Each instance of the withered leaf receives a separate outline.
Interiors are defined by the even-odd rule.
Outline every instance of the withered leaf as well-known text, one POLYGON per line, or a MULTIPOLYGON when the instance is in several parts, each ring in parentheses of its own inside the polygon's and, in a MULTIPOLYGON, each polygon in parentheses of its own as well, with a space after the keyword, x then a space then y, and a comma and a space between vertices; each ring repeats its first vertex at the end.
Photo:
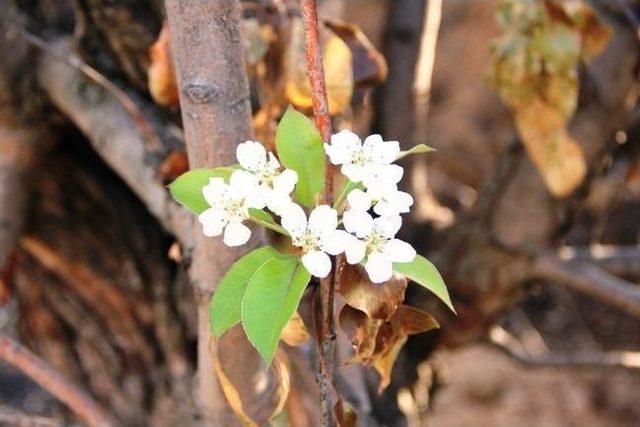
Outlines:
POLYGON ((577 68, 581 61, 589 60, 603 49, 610 36, 610 30, 600 23, 592 9, 582 1, 528 0, 501 0, 498 17, 501 25, 502 35, 495 40, 493 46, 493 61, 488 76, 489 82, 513 112, 517 129, 528 154, 541 174, 548 189, 555 197, 564 197, 572 193, 583 180, 586 173, 586 165, 584 155, 578 143, 568 133, 567 126, 576 109, 579 87, 577 68))
POLYGON ((348 265, 347 263, 342 271, 339 293, 343 296, 348 305, 365 313, 372 319, 377 319, 388 320, 393 314, 398 306, 404 299, 405 292, 407 285, 407 280, 402 276, 394 276, 391 280, 379 284, 375 284, 370 281, 366 272, 362 266, 358 265, 348 265))
POLYGON ((226 332, 212 349, 213 366, 223 392, 230 406, 246 426, 254 426, 263 425, 281 412, 285 405, 290 388, 290 366, 287 354, 278 347, 271 365, 266 367, 257 352, 254 351, 241 326, 238 325, 226 332), (238 358, 238 354, 242 355, 241 364, 238 358))
POLYGON ((352 55, 352 64, 354 84, 359 87, 365 87, 377 85, 385 81, 388 73, 388 68, 386 60, 382 54, 376 49, 358 26, 354 24, 338 20, 325 20, 325 24, 338 36, 345 42, 351 51, 352 55))
POLYGON ((379 328, 384 324, 384 320, 380 319, 371 319, 363 312, 346 304, 341 310, 338 318, 339 326, 353 345, 355 351, 353 357, 346 363, 356 363, 369 364, 373 359, 376 348, 377 337, 379 328))
POLYGON ((281 334, 281 340, 285 342, 288 345, 292 346, 296 346, 300 345, 309 340, 310 335, 302 319, 297 311, 294 314, 285 326, 281 334))
MULTIPOLYGON (((330 32, 324 41, 323 48, 323 61, 327 90, 327 95, 330 113, 334 115, 340 114, 350 104, 353 93, 353 86, 352 55, 350 49, 341 38, 330 32)), ((299 17, 291 20, 291 39, 285 64, 286 81, 285 90, 289 101, 296 107, 303 109, 308 109, 312 107, 311 89, 307 74, 303 25, 299 17)))
POLYGON ((154 101, 160 105, 167 106, 175 106, 179 105, 179 96, 175 72, 173 66, 170 50, 170 35, 167 21, 165 20, 158 38, 149 49, 150 65, 148 69, 148 81, 149 91, 154 101))
POLYGON ((338 427, 355 427, 357 420, 357 416, 354 410, 345 402, 341 398, 334 406, 334 413, 338 427))

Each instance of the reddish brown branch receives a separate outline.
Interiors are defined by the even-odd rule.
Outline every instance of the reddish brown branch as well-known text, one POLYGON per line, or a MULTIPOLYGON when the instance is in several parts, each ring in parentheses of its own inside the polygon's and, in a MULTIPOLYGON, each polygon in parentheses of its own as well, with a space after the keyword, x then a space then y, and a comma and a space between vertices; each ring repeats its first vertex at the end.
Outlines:
POLYGON ((70 408, 78 417, 91 426, 109 426, 116 425, 115 420, 83 390, 71 383, 63 376, 32 352, 14 340, 0 333, 0 359, 18 369, 70 408))
MULTIPOLYGON (((335 349, 334 300, 334 293, 335 283, 334 270, 325 279, 321 280, 320 296, 321 302, 321 319, 319 331, 319 345, 320 353, 317 379, 319 386, 323 426, 335 425, 333 410, 334 391, 333 384, 335 349)), ((329 142, 331 131, 331 125, 322 57, 316 0, 301 0, 302 19, 305 31, 305 47, 307 62, 307 71, 312 91, 312 98, 313 108, 316 124, 324 142, 329 142)), ((331 204, 333 197, 333 167, 327 160, 325 166, 326 176, 325 187, 322 200, 326 204, 331 204)))

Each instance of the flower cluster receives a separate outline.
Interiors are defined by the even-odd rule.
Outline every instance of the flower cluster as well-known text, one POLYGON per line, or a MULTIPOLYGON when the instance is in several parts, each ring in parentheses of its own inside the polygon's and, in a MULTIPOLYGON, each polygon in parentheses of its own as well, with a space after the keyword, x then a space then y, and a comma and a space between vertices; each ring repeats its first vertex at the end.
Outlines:
POLYGON ((346 188, 352 188, 346 196, 347 206, 339 221, 339 206, 318 205, 307 215, 301 206, 292 201, 291 195, 298 180, 296 171, 282 167, 277 159, 258 142, 248 141, 239 145, 236 154, 239 166, 230 176, 228 184, 221 178, 212 178, 202 191, 210 207, 198 216, 206 236, 218 236, 224 232, 224 243, 230 246, 242 245, 249 240, 251 232, 244 222, 251 219, 250 209, 268 209, 280 218, 281 228, 291 239, 292 245, 300 248, 302 263, 310 274, 324 279, 332 269, 330 255, 345 254, 347 262, 351 264, 362 263, 372 282, 379 283, 389 280, 393 274, 393 262, 411 262, 416 256, 415 250, 407 243, 395 238, 402 223, 400 214, 409 212, 413 199, 410 194, 398 190, 398 184, 403 175, 403 168, 393 163, 401 154, 397 141, 384 141, 380 135, 371 135, 362 142, 358 136, 346 129, 331 137, 330 144, 325 144, 324 149, 332 164, 341 166, 341 170, 347 179, 346 188), (337 229, 341 222, 345 230, 337 229))

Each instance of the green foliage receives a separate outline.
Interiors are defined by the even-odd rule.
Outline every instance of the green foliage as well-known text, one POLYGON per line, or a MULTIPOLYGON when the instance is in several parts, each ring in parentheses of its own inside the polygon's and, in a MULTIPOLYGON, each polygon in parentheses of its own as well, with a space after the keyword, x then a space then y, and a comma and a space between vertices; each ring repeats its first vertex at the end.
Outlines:
POLYGON ((417 154, 427 153, 431 152, 436 151, 435 149, 425 144, 419 144, 406 151, 402 151, 397 158, 396 161, 401 159, 410 155, 417 154))
POLYGON ((440 299, 455 313, 455 311, 445 284, 440 274, 432 263, 420 255, 416 255, 414 261, 407 263, 394 263, 394 271, 404 275, 409 279, 424 287, 434 293, 440 299))
POLYGON ((235 169, 234 167, 219 167, 212 169, 197 169, 191 170, 183 174, 170 184, 169 187, 172 197, 178 202, 195 214, 200 214, 209 207, 202 193, 202 188, 208 184, 210 178, 221 177, 227 182, 235 169))
POLYGON ((219 284, 210 304, 210 320, 212 332, 215 337, 219 337, 225 332, 241 320, 241 310, 242 300, 250 280, 256 271, 267 262, 273 259, 284 256, 270 246, 264 246, 251 252, 240 259, 229 269, 219 284))
POLYGON ((324 166, 325 156, 321 137, 313 123, 307 117, 290 107, 282 118, 277 128, 276 137, 276 147, 281 162, 287 167, 296 171, 298 175, 298 182, 296 188, 296 196, 298 201, 309 208, 314 205, 316 195, 323 190, 325 181, 325 170, 324 166))
POLYGON ((249 340, 257 350, 266 364, 271 364, 281 332, 297 308, 301 298, 311 276, 296 258, 283 256, 269 260, 260 267, 251 278, 242 301, 242 323, 249 340))

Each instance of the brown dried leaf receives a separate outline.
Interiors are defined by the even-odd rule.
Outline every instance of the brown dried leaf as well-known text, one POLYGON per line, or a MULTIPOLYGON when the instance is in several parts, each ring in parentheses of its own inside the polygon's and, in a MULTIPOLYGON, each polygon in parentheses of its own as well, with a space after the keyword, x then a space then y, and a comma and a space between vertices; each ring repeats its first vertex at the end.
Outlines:
POLYGON ((354 356, 346 363, 356 363, 369 364, 373 359, 376 348, 376 344, 379 328, 383 325, 384 321, 380 319, 371 319, 363 312, 347 305, 345 305, 340 312, 338 320, 340 327, 352 344, 355 350, 354 356))
MULTIPOLYGON (((353 87, 352 54, 345 42, 339 37, 332 33, 327 35, 323 48, 323 61, 330 114, 335 115, 339 114, 349 106, 353 93, 353 87)), ((301 20, 295 17, 291 22, 291 39, 287 58, 285 62, 286 83, 285 90, 288 100, 296 107, 302 109, 308 109, 312 107, 311 88, 307 77, 304 34, 301 20)))
POLYGON ((310 336, 308 331, 302 319, 297 311, 296 311, 292 317, 285 326, 281 334, 281 340, 285 342, 288 345, 293 346, 297 346, 302 344, 308 341, 310 336))
POLYGON ((407 281, 405 277, 401 276, 395 276, 389 281, 379 284, 375 284, 369 281, 368 276, 363 267, 359 265, 345 265, 340 282, 340 287, 339 292, 344 298, 348 305, 365 313, 372 319, 379 319, 386 320, 390 319, 398 306, 404 300, 404 296, 407 285, 407 281))
POLYGON ((567 131, 565 119, 557 109, 536 98, 527 107, 516 110, 515 117, 515 122, 529 156, 541 174, 550 192, 557 197, 563 197, 571 193, 582 181, 586 174, 586 163, 582 149, 567 131))
POLYGON ((167 106, 175 106, 179 105, 179 95, 175 72, 173 66, 170 50, 170 37, 168 24, 166 19, 157 40, 149 49, 150 63, 148 71, 148 81, 149 91, 154 101, 160 105, 167 106))
POLYGON ((182 151, 171 151, 166 157, 161 165, 159 170, 164 182, 168 183, 173 181, 189 169, 189 165, 186 152, 182 151))
POLYGON ((358 26, 354 24, 338 20, 326 20, 325 23, 331 30, 345 42, 351 51, 353 60, 352 65, 354 82, 356 86, 361 87, 375 86, 385 81, 388 73, 388 69, 386 60, 382 54, 376 49, 358 26))
POLYGON ((290 388, 290 365, 286 353, 278 347, 272 364, 267 368, 258 354, 250 344, 241 326, 237 325, 223 335, 215 347, 216 351, 212 351, 214 369, 224 394, 234 412, 246 426, 256 426, 265 424, 280 413, 284 407, 290 388), (242 354, 242 363, 238 363, 238 354, 242 354))
POLYGON ((351 406, 350 406, 340 398, 334 406, 334 413, 338 427, 355 427, 357 422, 357 415, 351 406))

